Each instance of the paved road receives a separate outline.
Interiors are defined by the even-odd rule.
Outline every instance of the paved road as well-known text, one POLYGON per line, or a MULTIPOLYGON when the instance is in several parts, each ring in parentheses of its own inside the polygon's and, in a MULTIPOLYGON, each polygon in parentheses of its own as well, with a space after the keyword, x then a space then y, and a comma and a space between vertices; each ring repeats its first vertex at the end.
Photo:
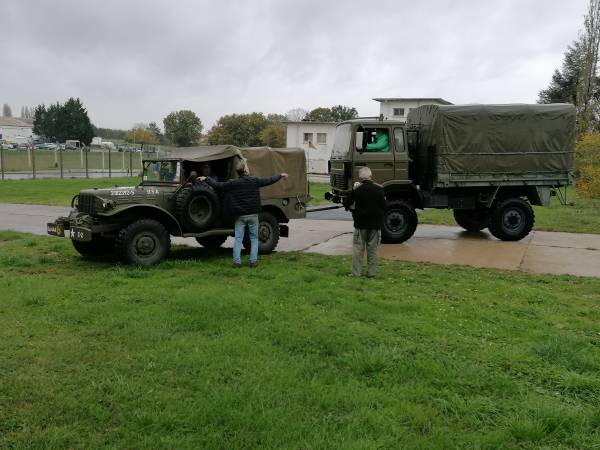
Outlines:
MULTIPOLYGON (((539 273, 568 274, 583 276, 600 277, 600 235, 535 231, 520 242, 503 242, 493 238, 488 232, 468 233, 458 227, 427 225, 420 225, 414 237, 405 243, 397 245, 381 245, 380 256, 392 260, 412 261, 464 265, 539 273)), ((352 246, 352 223, 343 209, 310 213, 307 219, 295 220, 290 223, 290 239, 281 238, 278 251, 304 251, 330 255, 350 255, 352 246)), ((45 235, 47 222, 67 213, 69 208, 31 205, 0 204, 0 231, 9 229, 45 235)), ((173 242, 196 246, 195 240, 175 238, 173 242)), ((224 245, 232 246, 231 237, 224 245)))

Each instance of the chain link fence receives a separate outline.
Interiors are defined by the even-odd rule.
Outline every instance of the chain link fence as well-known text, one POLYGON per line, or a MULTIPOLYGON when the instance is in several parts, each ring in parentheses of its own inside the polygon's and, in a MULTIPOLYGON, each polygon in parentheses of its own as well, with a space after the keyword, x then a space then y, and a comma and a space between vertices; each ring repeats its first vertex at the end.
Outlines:
POLYGON ((157 147, 143 150, 129 148, 121 150, 87 148, 74 150, 57 148, 52 150, 40 149, 20 149, 8 150, 0 148, 0 175, 2 180, 9 179, 62 178, 94 178, 118 176, 138 176, 141 172, 143 160, 167 157, 168 152, 157 147))

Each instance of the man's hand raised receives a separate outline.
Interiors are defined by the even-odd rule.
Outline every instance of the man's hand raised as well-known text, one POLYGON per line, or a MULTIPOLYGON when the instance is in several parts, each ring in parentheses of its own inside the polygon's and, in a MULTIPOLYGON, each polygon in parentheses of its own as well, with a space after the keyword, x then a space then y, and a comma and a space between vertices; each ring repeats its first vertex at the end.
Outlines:
POLYGON ((203 182, 207 179, 206 178, 205 176, 201 176, 197 178, 198 181, 203 182))
POLYGON ((281 177, 285 179, 287 179, 289 175, 287 174, 289 173, 281 173, 281 177))

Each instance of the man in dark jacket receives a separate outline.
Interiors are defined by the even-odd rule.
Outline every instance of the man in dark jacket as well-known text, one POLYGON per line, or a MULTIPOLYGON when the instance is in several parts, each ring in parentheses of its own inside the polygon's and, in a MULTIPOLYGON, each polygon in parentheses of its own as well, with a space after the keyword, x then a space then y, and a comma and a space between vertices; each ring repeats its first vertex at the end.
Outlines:
POLYGON ((261 210, 260 192, 258 188, 273 184, 283 178, 287 178, 289 174, 283 173, 264 179, 250 176, 250 172, 248 166, 244 164, 237 169, 239 178, 224 182, 219 182, 209 177, 202 176, 198 179, 216 189, 223 191, 225 195, 225 209, 235 219, 235 240, 233 250, 233 266, 237 268, 241 267, 241 249, 246 227, 248 227, 251 245, 250 256, 250 267, 256 267, 258 255, 258 232, 259 224, 258 215, 261 210))
POLYGON ((380 237, 386 203, 383 188, 372 181, 372 171, 367 167, 362 167, 359 171, 360 184, 351 192, 347 203, 352 211, 354 223, 352 271, 352 275, 357 277, 361 276, 363 256, 366 248, 367 254, 368 278, 374 277, 377 269, 377 260, 380 237))

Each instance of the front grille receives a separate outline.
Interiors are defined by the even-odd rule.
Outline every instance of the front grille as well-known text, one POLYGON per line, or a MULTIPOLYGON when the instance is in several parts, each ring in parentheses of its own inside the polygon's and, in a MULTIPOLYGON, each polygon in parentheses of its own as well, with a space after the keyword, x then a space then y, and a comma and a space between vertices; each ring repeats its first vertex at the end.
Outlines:
POLYGON ((330 185, 334 188, 341 190, 346 190, 348 187, 348 183, 346 177, 342 174, 338 174, 332 173, 330 176, 330 185))
POLYGON ((84 212, 90 214, 96 213, 96 198, 94 195, 86 194, 79 194, 77 208, 80 212, 84 212))

